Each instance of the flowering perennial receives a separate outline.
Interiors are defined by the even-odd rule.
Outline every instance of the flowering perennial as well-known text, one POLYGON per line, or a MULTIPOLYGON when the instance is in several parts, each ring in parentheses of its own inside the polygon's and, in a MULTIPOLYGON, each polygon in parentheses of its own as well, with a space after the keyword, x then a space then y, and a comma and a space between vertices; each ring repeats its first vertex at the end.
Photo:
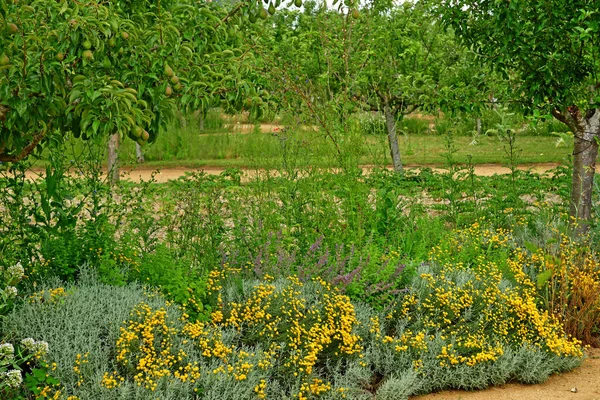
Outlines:
POLYGON ((378 320, 371 320, 371 331, 385 345, 391 346, 397 352, 410 351, 417 360, 421 352, 427 350, 427 343, 439 336, 445 343, 437 357, 440 366, 450 367, 462 364, 470 366, 497 360, 507 347, 533 346, 561 357, 581 358, 583 354, 580 340, 566 336, 563 326, 555 316, 537 305, 538 294, 536 285, 525 270, 539 261, 539 257, 512 245, 513 241, 511 232, 500 229, 492 231, 482 228, 478 222, 466 229, 458 231, 450 240, 451 246, 434 248, 431 253, 432 265, 424 268, 417 280, 414 290, 404 295, 388 318, 394 321, 405 319, 414 331, 407 329, 395 335, 386 335, 378 320), (506 265, 500 265, 494 258, 494 252, 503 252, 506 265), (472 258, 468 267, 461 258, 465 250, 472 258), (410 322, 417 314, 419 318, 418 324, 410 322), (505 276, 511 277, 512 283, 505 276))
MULTIPOLYGON (((243 302, 230 302, 213 311, 210 322, 190 321, 185 313, 178 322, 169 318, 165 309, 154 310, 142 302, 132 311, 130 320, 125 323, 116 344, 119 370, 105 373, 101 384, 108 389, 117 387, 129 376, 139 385, 154 391, 161 379, 175 379, 193 384, 202 374, 225 375, 236 381, 246 381, 251 374, 269 370, 277 360, 289 373, 300 381, 297 398, 305 398, 309 395, 319 395, 331 390, 331 384, 315 376, 315 368, 329 356, 341 357, 346 356, 361 357, 361 338, 353 332, 357 324, 354 308, 348 297, 339 293, 322 280, 310 282, 312 298, 306 296, 304 284, 293 276, 280 288, 269 282, 258 283, 243 302), (259 342, 268 344, 259 352, 248 352, 232 344, 224 343, 222 329, 234 329, 242 343, 251 346, 259 342), (207 369, 205 364, 189 361, 190 357, 182 347, 191 344, 206 361, 213 359, 219 362, 216 368, 207 369)), ((266 398, 267 381, 263 379, 253 388, 257 398, 266 398)), ((213 285, 220 288, 219 277, 215 273, 213 285)))

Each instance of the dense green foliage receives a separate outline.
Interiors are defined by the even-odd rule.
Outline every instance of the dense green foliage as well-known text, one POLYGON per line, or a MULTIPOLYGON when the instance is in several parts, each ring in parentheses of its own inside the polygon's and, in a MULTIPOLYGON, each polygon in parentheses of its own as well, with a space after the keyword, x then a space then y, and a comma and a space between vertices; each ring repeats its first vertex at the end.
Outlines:
POLYGON ((574 168, 557 167, 542 175, 519 169, 522 158, 564 157, 562 146, 598 143, 581 137, 580 126, 600 127, 593 103, 585 117, 574 107, 589 99, 578 91, 595 68, 587 34, 596 30, 591 14, 567 10, 562 2, 552 11, 535 2, 445 2, 408 4, 336 2, 333 9, 313 2, 245 1, 234 4, 190 1, 14 1, 0 3, 0 376, 0 398, 88 400, 121 398, 202 399, 396 399, 448 388, 473 389, 514 381, 536 383, 581 364, 586 344, 600 344, 600 227, 592 217, 598 208, 597 193, 578 187, 593 184, 594 151, 582 163, 576 151, 574 168), (103 163, 108 135, 131 136, 129 146, 153 142, 146 155, 154 162, 210 157, 256 167, 253 171, 229 168, 216 175, 195 170, 166 183, 108 179, 103 163), (504 101, 509 94, 569 122, 573 135, 547 121, 531 120, 504 101), (417 152, 441 165, 402 172, 397 133, 403 133, 402 149, 409 157, 417 152), (502 161, 509 174, 478 177, 475 162, 502 161), (585 204, 586 236, 572 236, 573 209, 585 204), (478 65, 473 55, 498 57, 498 65, 478 65), (500 30, 500 16, 519 28, 506 34, 500 30), (557 31, 567 32, 568 42, 546 43, 557 31), (448 30, 436 16, 440 11, 455 30, 448 30), (387 139, 395 169, 388 170, 387 139), (544 24, 545 18, 563 18, 557 25, 544 24), (263 134, 260 123, 277 117, 263 134), (581 43, 573 45, 573 31, 579 31, 581 43), (563 63, 573 63, 573 70, 562 73, 563 63), (533 76, 522 65, 534 62, 533 76), (501 84, 496 71, 511 79, 501 84))
POLYGON ((586 233, 593 216, 593 202, 594 178, 600 132, 600 114, 597 72, 600 66, 597 56, 598 44, 595 38, 599 28, 595 15, 600 11, 598 3, 583 1, 482 1, 442 0, 433 2, 446 23, 454 28, 458 36, 481 56, 481 60, 503 73, 514 89, 507 91, 508 98, 525 106, 529 111, 551 113, 554 117, 568 126, 574 135, 573 172, 570 205, 570 214, 573 218, 574 231, 580 234, 586 233))
POLYGON ((178 109, 205 110, 210 106, 222 104, 241 107, 243 99, 253 88, 241 79, 245 66, 238 29, 240 15, 229 14, 217 4, 206 3, 161 1, 105 2, 86 1, 80 2, 36 0, 23 5, 19 2, 3 2, 0 8, 0 25, 4 27, 0 40, 1 67, 0 84, 2 91, 0 102, 0 151, 3 160, 19 160, 34 150, 40 142, 55 134, 60 136, 69 131, 84 139, 116 133, 130 137, 142 144, 153 140, 173 117, 178 109))
POLYGON ((483 59, 512 79, 516 89, 513 93, 523 103, 530 106, 541 106, 548 112, 555 108, 565 113, 568 106, 578 106, 583 109, 593 105, 598 103, 596 91, 598 64, 598 44, 594 37, 600 28, 595 15, 599 12, 598 5, 585 1, 516 1, 496 2, 460 0, 458 1, 440 1, 440 9, 447 23, 454 27, 459 37, 474 47, 483 59))
POLYGON ((397 144, 392 138, 396 136, 396 130, 391 124, 416 110, 437 113, 440 109, 453 112, 460 110, 482 110, 487 102, 495 82, 493 74, 474 63, 471 54, 455 41, 452 34, 435 21, 424 7, 407 3, 400 7, 383 2, 374 2, 359 10, 346 9, 336 10, 309 2, 304 12, 293 11, 283 12, 274 17, 273 26, 262 26, 254 39, 259 56, 255 66, 269 74, 257 79, 271 90, 270 102, 278 106, 282 114, 291 114, 298 124, 310 123, 319 127, 323 135, 333 142, 340 163, 348 162, 346 142, 351 135, 353 115, 361 111, 385 113, 388 120, 388 131, 392 152, 397 152, 397 144))

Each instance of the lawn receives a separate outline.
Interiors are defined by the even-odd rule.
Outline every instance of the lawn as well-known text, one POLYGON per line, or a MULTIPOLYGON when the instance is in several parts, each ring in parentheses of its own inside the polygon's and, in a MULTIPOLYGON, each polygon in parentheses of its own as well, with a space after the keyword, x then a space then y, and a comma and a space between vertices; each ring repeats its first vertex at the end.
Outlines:
MULTIPOLYGON (((148 145, 144 150, 147 166, 176 167, 272 167, 282 164, 284 154, 290 162, 323 166, 339 166, 339 160, 335 153, 335 149, 330 140, 317 133, 302 131, 298 133, 281 134, 257 132, 244 133, 222 132, 207 134, 182 133, 175 130, 160 137, 156 143, 148 145)), ((494 135, 477 138, 477 144, 473 144, 473 138, 469 136, 457 136, 452 138, 451 144, 455 161, 459 163, 487 164, 491 163, 504 164, 508 163, 507 152, 507 144, 494 135)), ((443 135, 402 135, 399 144, 404 163, 411 165, 444 165, 450 152, 448 138, 443 135)), ((523 164, 540 163, 564 163, 570 153, 568 145, 556 145, 557 139, 551 136, 518 136, 515 145, 517 163, 523 164)), ((351 143, 344 143, 348 148, 346 156, 364 165, 378 165, 391 163, 386 136, 374 136, 370 135, 353 138, 351 143)), ((123 147, 122 159, 125 164, 135 164, 135 150, 132 142, 126 141, 123 147)))

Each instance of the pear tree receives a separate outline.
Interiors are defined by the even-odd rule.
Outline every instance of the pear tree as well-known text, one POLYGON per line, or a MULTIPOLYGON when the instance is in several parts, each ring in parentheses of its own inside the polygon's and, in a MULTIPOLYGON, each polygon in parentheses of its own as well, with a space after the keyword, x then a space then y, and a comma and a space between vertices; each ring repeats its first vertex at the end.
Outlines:
POLYGON ((247 67, 239 27, 247 21, 246 10, 251 9, 251 2, 243 1, 226 10, 222 4, 189 0, 128 0, 124 1, 68 0, 11 0, 0 2, 0 162, 17 162, 42 149, 44 141, 71 132, 77 138, 87 140, 93 137, 112 137, 113 145, 127 137, 141 145, 153 142, 180 110, 202 110, 221 105, 240 109, 251 87, 242 77, 247 67))
POLYGON ((574 137, 572 183, 570 206, 570 215, 578 233, 587 233, 593 214, 593 194, 595 170, 600 136, 600 57, 600 43, 597 38, 600 31, 600 3, 580 0, 547 0, 541 1, 519 0, 489 1, 471 0, 436 0, 430 2, 446 24, 453 27, 458 37, 478 53, 480 61, 495 68, 516 85, 512 101, 519 103, 535 114, 549 114, 569 127, 574 137))

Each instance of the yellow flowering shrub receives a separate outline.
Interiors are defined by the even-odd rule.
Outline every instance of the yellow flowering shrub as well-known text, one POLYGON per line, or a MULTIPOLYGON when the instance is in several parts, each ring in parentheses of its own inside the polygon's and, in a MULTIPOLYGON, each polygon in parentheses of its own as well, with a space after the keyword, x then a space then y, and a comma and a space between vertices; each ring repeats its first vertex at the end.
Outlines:
POLYGON ((179 335, 181 331, 168 317, 166 309, 153 310, 150 306, 144 303, 139 303, 131 314, 131 318, 126 324, 120 328, 120 335, 116 343, 116 360, 122 372, 115 371, 105 374, 101 384, 107 388, 117 387, 124 380, 123 375, 132 376, 135 383, 148 389, 154 391, 160 379, 164 377, 176 379, 183 382, 193 382, 200 377, 198 363, 188 361, 188 356, 182 348, 175 348, 175 344, 180 342, 179 335))
POLYGON ((501 273, 503 278, 510 280, 522 295, 522 299, 511 299, 515 307, 523 313, 535 306, 549 310, 557 318, 567 334, 578 339, 587 344, 599 345, 598 333, 600 329, 600 263, 596 254, 583 241, 576 241, 554 229, 558 245, 556 249, 548 249, 540 248, 530 243, 525 244, 526 249, 518 246, 511 230, 489 228, 484 219, 464 229, 457 230, 442 244, 433 248, 430 254, 432 262, 458 269, 474 269, 486 273, 496 271, 501 273))
POLYGON ((67 291, 62 287, 57 288, 44 290, 37 292, 33 294, 28 298, 31 303, 41 303, 52 304, 60 301, 67 295, 67 291))
POLYGON ((338 357, 344 355, 358 355, 361 349, 360 338, 352 332, 357 323, 353 305, 348 297, 339 293, 323 280, 317 279, 310 284, 314 286, 314 298, 308 298, 303 291, 304 284, 296 277, 289 277, 289 284, 280 289, 270 283, 262 283, 255 286, 253 291, 244 302, 231 302, 224 305, 223 311, 217 310, 221 326, 232 327, 239 331, 245 342, 250 343, 260 340, 285 344, 285 351, 287 358, 284 364, 292 373, 310 375, 318 362, 326 355, 338 357))
MULTIPOLYGON (((210 322, 192 321, 185 312, 179 321, 172 320, 165 309, 153 309, 145 303, 138 304, 122 327, 116 345, 116 360, 119 370, 104 373, 101 385, 108 389, 118 388, 124 380, 132 380, 138 385, 154 392, 163 378, 193 384, 204 374, 223 376, 238 382, 249 380, 251 375, 264 376, 275 370, 298 382, 296 398, 305 398, 320 395, 331 390, 332 384, 316 374, 326 362, 344 357, 361 358, 361 338, 354 332, 357 322, 354 307, 348 298, 320 279, 304 284, 294 276, 283 282, 258 282, 240 302, 231 301, 223 302, 219 293, 220 307, 213 310, 210 322), (235 332, 235 344, 227 343, 224 339, 224 331, 235 332), (196 359, 182 348, 191 345, 196 359)), ((266 398, 269 381, 262 379, 252 389, 257 398, 266 398)), ((209 288, 223 290, 221 276, 214 274, 209 288)))
MULTIPOLYGON (((581 360, 581 346, 566 335, 558 319, 537 304, 537 284, 528 270, 543 259, 516 247, 508 249, 503 272, 495 261, 475 258, 470 266, 461 261, 422 265, 407 289, 384 311, 351 299, 320 279, 302 281, 298 278, 249 280, 238 270, 212 272, 207 287, 214 299, 214 306, 206 319, 198 320, 187 314, 187 309, 166 301, 158 291, 146 290, 140 286, 112 287, 94 283, 67 290, 73 294, 51 307, 39 302, 25 302, 22 313, 36 318, 47 331, 60 333, 49 337, 59 340, 79 332, 68 321, 85 321, 86 330, 71 347, 65 338, 58 350, 69 355, 57 358, 62 383, 60 400, 68 395, 103 400, 118 398, 219 398, 241 400, 281 398, 286 399, 324 399, 406 398, 411 395, 447 388, 479 388, 515 380, 529 383, 542 381, 551 373, 574 368, 581 360)), ((453 258, 451 251, 443 256, 453 258)))
POLYGON ((495 361, 501 356, 506 346, 516 348, 526 345, 534 346, 562 357, 582 357, 581 341, 567 337, 559 321, 551 314, 537 305, 533 294, 527 288, 510 286, 494 265, 488 265, 477 271, 465 271, 448 265, 422 273, 419 278, 421 282, 419 290, 406 294, 393 313, 391 319, 403 318, 412 319, 416 314, 421 317, 399 336, 385 336, 380 339, 398 351, 412 351, 417 353, 427 349, 426 339, 438 335, 449 343, 442 348, 438 358, 441 366, 452 366, 460 364, 471 366, 484 362, 495 361))
POLYGON ((422 268, 410 291, 404 294, 393 310, 386 318, 392 321, 405 320, 407 329, 388 335, 381 327, 379 321, 372 321, 371 332, 384 344, 398 352, 412 352, 414 358, 419 360, 419 353, 427 350, 427 343, 439 337, 444 343, 436 357, 441 367, 450 367, 460 365, 472 366, 498 360, 507 348, 517 349, 524 346, 531 346, 559 357, 583 357, 581 342, 567 334, 560 320, 540 305, 537 285, 529 275, 540 261, 540 257, 515 246, 511 232, 503 229, 486 229, 479 223, 474 223, 471 227, 457 231, 443 244, 431 250, 432 265, 422 268), (468 265, 462 251, 466 251, 471 258, 468 265))

